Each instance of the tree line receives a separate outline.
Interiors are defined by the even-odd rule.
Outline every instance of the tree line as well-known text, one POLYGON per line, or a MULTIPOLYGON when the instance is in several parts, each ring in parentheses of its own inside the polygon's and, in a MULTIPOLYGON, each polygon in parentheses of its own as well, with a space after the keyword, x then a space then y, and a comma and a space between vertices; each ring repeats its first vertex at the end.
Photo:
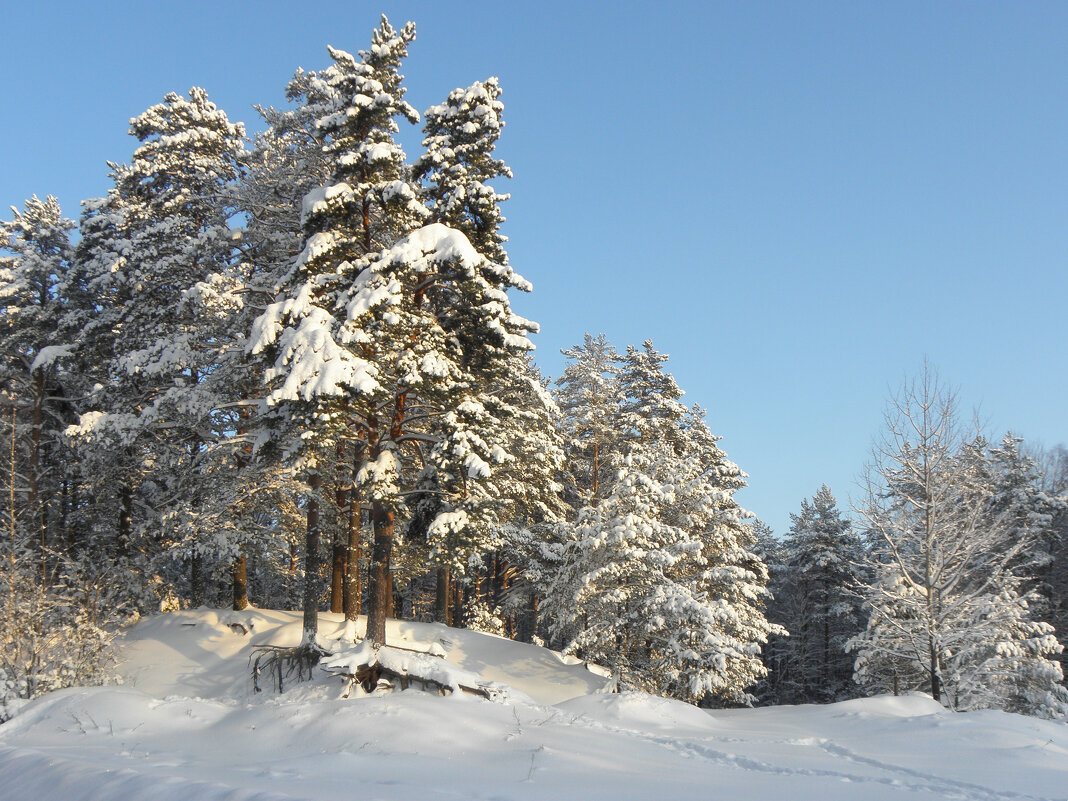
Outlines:
POLYGON ((32 198, 3 225, 0 330, 3 346, 0 434, 6 446, 3 696, 19 698, 105 674, 107 633, 125 616, 202 604, 303 608, 302 652, 313 657, 332 647, 317 632, 320 610, 344 615, 350 640, 366 615, 365 638, 383 645, 387 617, 433 620, 555 646, 609 667, 617 684, 709 704, 835 699, 853 693, 851 647, 859 655, 857 676, 873 689, 920 687, 954 703, 1005 706, 1009 685, 1033 701, 1045 669, 1047 705, 1012 703, 1040 714, 1058 714, 1056 627, 1065 484, 1039 489, 1035 466, 1016 450, 1021 486, 1033 487, 1049 508, 999 484, 1007 470, 984 443, 946 444, 950 456, 920 469, 932 482, 914 493, 916 442, 902 430, 898 465, 873 482, 863 537, 853 533, 821 490, 781 544, 733 499, 747 477, 722 451, 699 406, 689 407, 650 341, 618 353, 602 335, 567 350, 568 366, 551 387, 529 357, 537 324, 514 313, 509 297, 532 288, 509 264, 496 181, 512 174, 494 152, 504 123, 500 84, 492 78, 457 89, 421 115, 407 103, 400 69, 416 28, 395 28, 383 17, 366 51, 328 49, 330 64, 318 72, 298 70, 286 88, 286 108, 257 107, 266 128, 252 140, 199 88, 167 97, 129 123, 138 145, 127 163, 109 163, 112 185, 104 198, 84 201, 78 222, 66 219, 54 198, 32 198), (959 619, 991 621, 986 661, 948 634, 959 619), (946 481, 975 514, 963 522, 933 512, 946 481), (423 125, 422 153, 411 162, 396 140, 400 122, 423 125), (946 531, 988 534, 943 554, 946 531), (961 592, 968 595, 952 625, 942 623, 961 592))
POLYGON ((767 703, 829 702, 868 693, 923 691, 952 709, 996 708, 1059 719, 1068 714, 1068 695, 1063 684, 1063 650, 1057 635, 1068 630, 1068 451, 1029 449, 1011 432, 995 444, 961 424, 955 395, 928 368, 889 402, 886 428, 866 473, 855 520, 844 518, 826 485, 804 502, 782 541, 758 524, 759 551, 768 564, 774 598, 767 617, 790 631, 789 638, 773 638, 764 653, 769 672, 755 693, 767 703))

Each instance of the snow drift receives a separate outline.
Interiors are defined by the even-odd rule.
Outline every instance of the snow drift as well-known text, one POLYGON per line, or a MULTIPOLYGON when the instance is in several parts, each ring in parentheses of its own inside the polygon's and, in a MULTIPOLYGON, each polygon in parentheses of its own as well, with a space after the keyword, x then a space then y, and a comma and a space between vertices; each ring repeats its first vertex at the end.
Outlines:
MULTIPOLYGON (((444 655, 441 670, 506 687, 503 700, 493 702, 458 693, 444 697, 415 690, 341 699, 344 682, 323 672, 281 694, 253 692, 248 661, 257 644, 297 644, 301 629, 299 613, 252 610, 239 613, 198 610, 159 616, 137 624, 121 642, 123 686, 67 689, 36 700, 0 729, 0 800, 17 801, 48 799, 135 801, 326 799, 357 796, 363 799, 776 799, 1063 799, 1068 781, 1068 726, 999 712, 949 713, 925 696, 881 697, 831 705, 706 712, 682 703, 637 693, 605 694, 606 677, 546 649, 437 625, 390 621, 389 645, 444 655)), ((322 615, 321 629, 327 637, 343 632, 340 616, 322 615)))

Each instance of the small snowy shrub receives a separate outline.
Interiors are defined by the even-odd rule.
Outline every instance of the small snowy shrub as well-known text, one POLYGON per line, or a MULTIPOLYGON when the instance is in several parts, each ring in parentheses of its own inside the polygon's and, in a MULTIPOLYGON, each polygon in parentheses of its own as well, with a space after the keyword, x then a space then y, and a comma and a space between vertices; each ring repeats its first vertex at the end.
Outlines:
POLYGON ((115 680, 110 671, 112 663, 110 648, 114 632, 114 613, 95 605, 103 596, 98 592, 104 585, 90 583, 77 592, 65 584, 47 584, 36 570, 13 567, 3 573, 0 600, 0 722, 12 717, 24 702, 42 694, 67 687, 107 683, 115 680))

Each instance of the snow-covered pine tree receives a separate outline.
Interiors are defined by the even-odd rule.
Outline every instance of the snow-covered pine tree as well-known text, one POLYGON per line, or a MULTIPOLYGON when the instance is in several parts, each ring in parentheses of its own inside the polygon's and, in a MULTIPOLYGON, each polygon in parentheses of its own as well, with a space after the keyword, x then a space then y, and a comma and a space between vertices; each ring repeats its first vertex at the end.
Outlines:
POLYGON ((665 360, 647 341, 642 350, 628 349, 630 371, 619 394, 621 411, 610 416, 627 448, 623 464, 609 493, 595 506, 583 507, 574 526, 562 528, 556 570, 542 611, 551 619, 551 632, 571 650, 609 663, 624 682, 693 701, 744 702, 751 699, 745 690, 766 672, 760 660, 761 647, 776 629, 763 615, 768 576, 766 568, 753 549, 755 538, 732 494, 744 484, 744 474, 728 460, 705 423, 699 406, 689 411, 679 402, 682 392, 662 367, 665 360))
POLYGON ((413 174, 416 179, 425 181, 424 197, 434 219, 464 233, 473 246, 493 264, 502 284, 528 290, 530 286, 506 269, 508 260, 500 227, 504 220, 498 204, 509 196, 498 192, 487 183, 497 177, 512 178, 512 173, 505 163, 493 154, 504 124, 502 117, 501 88, 496 77, 453 90, 444 103, 425 110, 424 143, 425 153, 414 163, 413 174))
POLYGON ((842 518, 832 492, 824 484, 811 500, 803 499, 800 513, 791 517, 792 526, 785 540, 789 582, 791 586, 789 617, 783 624, 792 632, 787 645, 790 655, 791 672, 798 694, 792 701, 822 703, 845 699, 855 694, 853 679, 853 658, 845 648, 847 642, 863 628, 862 613, 856 591, 857 573, 864 556, 860 538, 852 531, 850 522, 842 518))
POLYGON ((510 267, 500 226, 504 219, 498 204, 508 197, 495 191, 487 182, 512 174, 494 152, 503 124, 499 84, 494 78, 451 92, 444 103, 426 110, 424 154, 415 164, 414 176, 424 180, 423 195, 436 221, 462 233, 484 260, 476 279, 465 293, 458 293, 448 280, 440 280, 426 293, 446 334, 457 341, 468 380, 458 387, 451 409, 439 422, 443 430, 432 432, 446 443, 439 453, 464 452, 475 441, 488 454, 498 449, 509 456, 493 468, 493 475, 475 486, 440 473, 432 479, 439 499, 438 512, 449 525, 428 525, 426 533, 432 559, 439 564, 437 619, 447 618, 445 597, 489 594, 499 603, 503 576, 513 572, 499 551, 510 536, 561 506, 554 497, 557 443, 540 439, 541 450, 531 460, 515 462, 516 450, 531 453, 527 440, 550 431, 549 419, 555 408, 534 375, 526 353, 526 336, 538 326, 508 312, 507 290, 530 291, 531 285, 510 267), (524 517, 534 510, 518 499, 540 496, 540 507, 535 518, 524 517), (448 431, 462 431, 463 442, 447 443, 457 435, 448 431), (467 585, 464 593, 451 589, 456 584, 467 585), (458 526, 460 511, 466 524, 458 526))
MULTIPOLYGON (((193 288, 227 271, 233 253, 226 185, 239 177, 244 150, 243 126, 231 123, 200 88, 192 88, 187 99, 173 93, 131 121, 130 133, 141 141, 129 166, 114 171, 121 203, 122 260, 113 264, 122 270, 109 278, 112 312, 122 323, 113 329, 113 352, 97 412, 80 431, 100 449, 122 454, 126 475, 121 480, 121 517, 130 518, 137 502, 139 531, 157 535, 157 542, 141 542, 152 556, 173 548, 185 555, 191 567, 189 591, 195 603, 203 601, 203 557, 209 546, 195 517, 186 512, 199 504, 198 469, 207 442, 214 436, 211 415, 217 404, 203 381, 217 363, 220 339, 226 336, 226 320, 205 313, 193 288), (142 469, 147 463, 152 466, 151 476, 142 469)), ((128 519, 119 529, 132 528, 128 519)), ((129 550, 128 539, 119 550, 129 550)))
MULTIPOLYGON (((304 75, 299 93, 322 136, 330 182, 305 194, 301 215, 303 250, 279 282, 278 297, 255 322, 249 344, 250 355, 264 354, 272 365, 267 371, 269 413, 261 418, 260 439, 275 446, 308 481, 304 614, 304 643, 314 645, 317 627, 322 469, 344 434, 364 457, 355 472, 367 476, 367 462, 382 459, 378 402, 383 402, 377 359, 398 343, 377 341, 361 333, 341 334, 345 299, 380 248, 389 246, 428 215, 406 177, 403 152, 393 139, 398 115, 418 122, 418 114, 405 100, 399 67, 416 32, 410 23, 397 32, 384 16, 369 49, 354 55, 328 47, 333 64, 323 72, 304 75)), ((373 487, 365 486, 379 529, 389 520, 388 545, 392 546, 392 510, 384 508, 373 487)), ((372 608, 383 622, 392 592, 385 586, 372 593, 372 608)), ((371 573, 382 583, 388 582, 388 554, 377 554, 371 573)))
POLYGON ((721 492, 710 485, 695 461, 679 460, 670 445, 657 443, 629 453, 610 494, 597 507, 584 507, 575 523, 542 610, 553 618, 552 634, 569 637, 567 650, 610 666, 624 684, 695 702, 745 702, 749 697, 745 689, 766 673, 760 659, 761 647, 775 627, 768 624, 761 611, 768 573, 733 525, 738 517, 723 507, 721 492))
POLYGON ((1065 508, 1065 500, 1044 490, 1037 462, 1021 450, 1022 439, 1009 432, 1003 437, 1000 446, 988 448, 986 461, 992 493, 987 513, 991 520, 1001 520, 1008 529, 1007 535, 1010 541, 1025 541, 1030 544, 1019 560, 1020 575, 1026 587, 1035 591, 1039 600, 1032 608, 1033 615, 1040 619, 1046 619, 1046 614, 1052 602, 1052 587, 1047 578, 1058 546, 1058 536, 1054 526, 1055 516, 1065 508))
MULTIPOLYGON (((122 445, 110 437, 101 437, 105 428, 92 432, 115 392, 109 389, 109 371, 116 361, 117 334, 121 331, 127 305, 132 302, 133 288, 125 282, 126 263, 131 251, 126 219, 127 204, 120 190, 128 166, 109 163, 112 186, 105 197, 83 201, 73 264, 57 291, 63 302, 63 316, 60 323, 61 338, 78 344, 72 355, 72 396, 81 419, 64 432, 76 455, 80 478, 73 523, 76 542, 87 547, 86 560, 102 563, 130 557, 133 493, 129 476, 136 457, 133 447, 122 445)), ((134 582, 127 581, 125 571, 123 584, 130 590, 134 582)), ((114 415, 109 422, 112 429, 118 419, 114 415)))
POLYGON ((105 628, 113 610, 92 608, 85 600, 107 592, 76 566, 74 558, 86 545, 75 538, 73 512, 78 503, 78 467, 61 434, 74 417, 73 402, 78 382, 69 367, 75 342, 63 328, 63 287, 69 279, 73 254, 69 233, 75 223, 63 217, 58 201, 50 195, 43 201, 33 196, 11 221, 0 223, 0 281, 0 342, 4 356, 0 366, 0 433, 5 443, 3 536, 0 540, 0 721, 6 720, 28 699, 61 687, 106 679, 108 657, 104 651, 112 636, 105 628))
MULTIPOLYGON (((684 423, 688 410, 680 400, 683 394, 673 376, 662 369, 669 356, 655 350, 651 340, 646 339, 640 349, 630 344, 622 358, 618 381, 621 403, 614 427, 622 433, 625 446, 637 443, 643 445, 656 441, 667 442, 679 455, 685 450, 684 423)), ((690 421, 691 425, 697 426, 696 422, 690 421)))
POLYGON ((12 206, 13 220, 0 223, 0 249, 10 254, 0 260, 0 342, 4 356, 0 368, 0 381, 3 387, 3 421, 6 437, 16 455, 20 508, 11 510, 24 534, 36 545, 36 558, 44 576, 48 573, 49 550, 65 545, 70 499, 60 490, 68 488, 73 475, 61 433, 74 417, 65 387, 68 378, 60 366, 74 346, 56 339, 62 312, 56 292, 74 256, 69 234, 75 223, 63 217, 58 201, 50 195, 43 201, 35 196, 26 201, 22 212, 12 206))
POLYGON ((1030 548, 1029 538, 1011 539, 1018 532, 1008 515, 988 516, 993 494, 981 446, 964 447, 956 419, 955 400, 926 369, 919 380, 910 384, 891 402, 886 435, 868 483, 868 496, 861 513, 878 541, 873 551, 873 579, 865 588, 869 625, 852 643, 857 652, 856 678, 873 690, 928 689, 934 698, 955 709, 997 707, 1051 718, 1068 714, 1068 694, 1061 683, 1060 667, 1052 658, 1062 650, 1050 625, 1032 620, 1028 606, 1034 599, 1020 579, 1020 559, 1030 548))
POLYGON ((757 549, 756 533, 749 522, 753 515, 737 503, 733 494, 746 486, 747 476, 718 445, 720 437, 712 434, 706 423, 704 410, 695 405, 686 411, 681 422, 681 435, 666 435, 665 442, 684 444, 681 451, 674 445, 677 459, 688 465, 694 477, 673 513, 698 531, 704 563, 696 577, 699 592, 714 606, 713 627, 708 654, 713 663, 703 679, 707 687, 706 700, 710 702, 751 703, 753 699, 747 690, 766 674, 760 655, 770 636, 786 634, 781 626, 769 622, 764 612, 768 599, 768 570, 757 549))
MULTIPOLYGON (((367 427, 368 461, 359 480, 370 496, 376 542, 372 562, 372 595, 368 636, 375 638, 375 625, 384 625, 384 617, 374 616, 375 609, 387 610, 387 599, 374 600, 374 591, 388 591, 388 570, 396 513, 403 509, 402 475, 403 461, 412 457, 434 466, 452 507, 439 512, 427 533, 431 540, 451 532, 465 536, 485 512, 495 467, 511 460, 503 441, 490 425, 492 398, 475 393, 487 383, 488 371, 471 371, 469 364, 494 364, 493 360, 467 359, 470 352, 445 331, 440 306, 426 296, 440 290, 451 294, 453 304, 473 303, 484 297, 486 261, 459 231, 435 223, 419 228, 370 260, 360 269, 345 301, 347 317, 343 332, 350 344, 374 344, 377 387, 360 397, 357 406, 367 427)), ((467 317, 481 326, 481 331, 470 339, 502 354, 527 352, 532 347, 517 325, 504 298, 467 317)))
POLYGON ((655 599, 682 589, 667 575, 680 559, 687 557, 688 534, 661 521, 662 507, 671 501, 670 489, 658 474, 669 466, 663 459, 653 462, 645 452, 626 456, 610 492, 598 505, 581 508, 576 521, 565 528, 558 568, 549 585, 541 612, 550 619, 550 635, 565 642, 566 651, 611 668, 617 681, 656 693, 659 679, 652 670, 653 646, 648 640, 650 626, 659 629, 662 616, 655 599))
MULTIPOLYGON (((303 202, 304 249, 283 281, 281 297, 257 320, 250 345, 253 354, 264 352, 273 365, 268 374, 276 440, 298 459, 314 482, 325 453, 341 436, 359 435, 366 458, 357 473, 357 488, 370 510, 374 536, 370 573, 368 638, 381 644, 393 597, 390 566, 398 516, 406 513, 406 498, 426 466, 433 466, 452 507, 438 514, 430 529, 466 529, 486 492, 479 487, 508 456, 491 429, 483 390, 499 357, 528 352, 530 324, 510 312, 506 296, 486 275, 502 272, 476 251, 463 234, 440 223, 421 225, 429 214, 406 177, 403 152, 393 140, 396 116, 419 118, 403 98, 398 68, 415 31, 410 25, 397 33, 384 18, 370 49, 354 56, 331 49, 334 65, 309 81, 317 97, 334 98, 318 121, 333 168, 330 185, 308 193, 303 202)), ((312 640, 318 592, 311 588, 305 604, 307 642, 312 640)), ((319 507, 313 490, 308 512, 319 507)), ((309 558, 318 552, 309 542, 309 558)))
POLYGON ((500 416, 504 424, 505 450, 511 458, 495 468, 493 481, 500 494, 496 516, 496 538, 499 543, 490 580, 491 607, 500 609, 505 618, 507 634, 529 642, 535 634, 538 606, 542 592, 546 566, 546 548, 559 523, 569 518, 571 511, 562 498, 562 485, 559 478, 564 472, 566 464, 562 440, 557 425, 559 412, 536 366, 528 359, 526 372, 515 379, 511 386, 498 390, 495 401, 506 406, 506 413, 500 416))
MULTIPOLYGON (((1055 507, 1050 527, 1052 536, 1052 549, 1048 565, 1040 573, 1040 578, 1048 598, 1048 606, 1043 610, 1042 618, 1053 626, 1061 638, 1068 629, 1068 450, 1062 444, 1049 448, 1028 447, 1028 455, 1038 464, 1038 487, 1055 507)), ((1068 655, 1062 651, 1060 658, 1063 671, 1068 655)))
POLYGON ((582 344, 560 351, 570 360, 556 383, 558 388, 555 397, 561 413, 561 423, 568 463, 571 486, 565 488, 568 501, 577 508, 586 505, 596 505, 609 489, 610 479, 618 468, 622 434, 616 425, 621 401, 618 384, 619 356, 604 334, 593 336, 587 333, 582 344))

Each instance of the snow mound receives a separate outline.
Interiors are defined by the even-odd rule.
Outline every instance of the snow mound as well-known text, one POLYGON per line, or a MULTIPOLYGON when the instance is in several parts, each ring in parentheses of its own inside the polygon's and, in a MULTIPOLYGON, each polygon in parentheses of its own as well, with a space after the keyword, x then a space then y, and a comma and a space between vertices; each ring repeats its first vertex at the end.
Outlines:
POLYGON ((671 699, 661 698, 638 692, 623 692, 583 696, 558 704, 557 708, 569 715, 580 716, 601 724, 643 730, 666 731, 713 731, 719 728, 709 713, 692 705, 671 699))
MULTIPOLYGON (((385 654, 392 668, 439 669, 446 680, 507 685, 507 696, 494 703, 461 691, 445 696, 412 690, 343 697, 346 682, 324 670, 282 694, 251 691, 249 657, 258 645, 293 646, 301 640, 300 614, 256 609, 238 613, 201 609, 146 619, 126 633, 121 645, 124 686, 67 689, 35 700, 0 728, 0 801, 143 801, 272 801, 350 797, 398 801, 457 798, 513 800, 720 799, 818 798, 822 801, 920 801, 946 798, 1014 801, 1063 798, 1068 781, 1068 725, 998 712, 951 714, 925 696, 881 697, 829 705, 708 711, 635 692, 601 694, 605 678, 546 649, 434 624, 389 621, 385 654)), ((346 625, 339 615, 321 615, 321 642, 338 650, 338 664, 363 664, 368 652, 350 644, 365 624, 346 625)))
POLYGON ((887 695, 841 702, 830 707, 842 715, 891 718, 913 718, 931 715, 945 715, 949 714, 945 708, 929 696, 921 693, 908 693, 901 696, 887 695))

